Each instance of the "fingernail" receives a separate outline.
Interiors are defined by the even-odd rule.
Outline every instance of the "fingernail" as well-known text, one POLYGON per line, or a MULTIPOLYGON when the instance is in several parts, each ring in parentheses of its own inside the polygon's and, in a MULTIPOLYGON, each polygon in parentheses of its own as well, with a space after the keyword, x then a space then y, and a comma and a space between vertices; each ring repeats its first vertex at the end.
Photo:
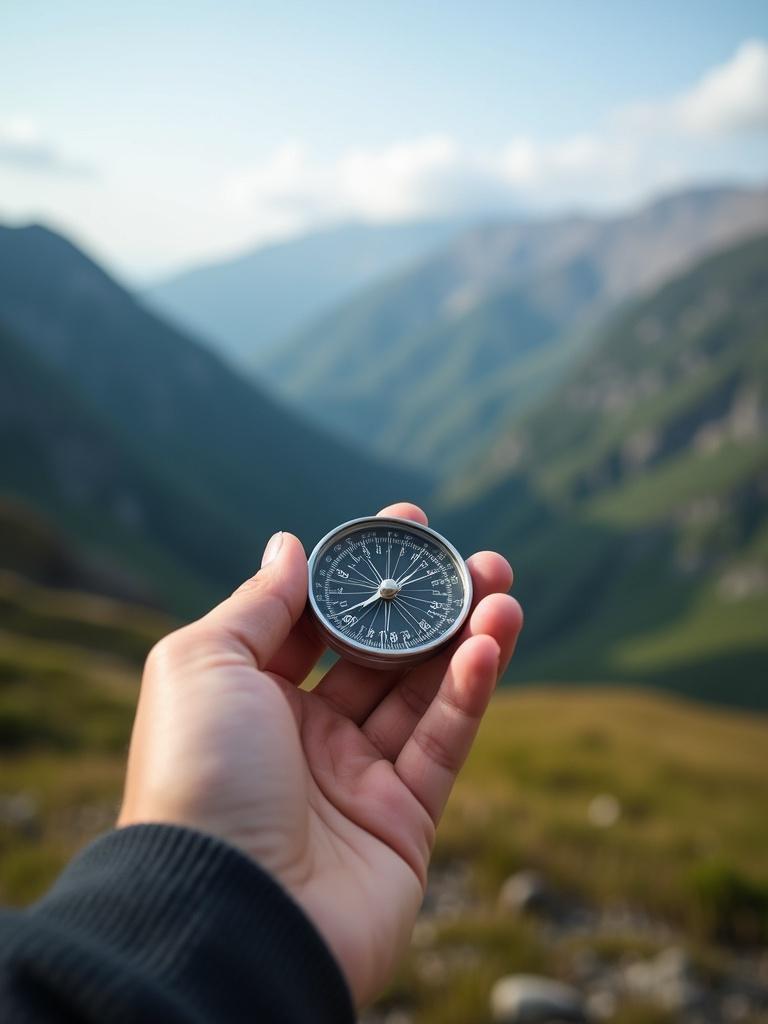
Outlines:
POLYGON ((279 531, 272 535, 265 548, 261 565, 264 567, 274 560, 278 554, 282 546, 283 540, 283 532, 279 531))

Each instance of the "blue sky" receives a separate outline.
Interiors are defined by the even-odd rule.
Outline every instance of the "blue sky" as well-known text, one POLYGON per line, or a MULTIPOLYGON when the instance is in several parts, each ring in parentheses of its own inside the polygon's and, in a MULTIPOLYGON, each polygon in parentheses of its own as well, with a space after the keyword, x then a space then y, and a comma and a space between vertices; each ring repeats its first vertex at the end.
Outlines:
POLYGON ((42 219, 67 231, 125 274, 141 277, 343 218, 382 220, 506 211, 543 211, 569 206, 616 207, 691 179, 768 179, 768 2, 643 2, 581 0, 541 2, 237 3, 138 3, 123 5, 6 0, 0 20, 0 219, 42 219))

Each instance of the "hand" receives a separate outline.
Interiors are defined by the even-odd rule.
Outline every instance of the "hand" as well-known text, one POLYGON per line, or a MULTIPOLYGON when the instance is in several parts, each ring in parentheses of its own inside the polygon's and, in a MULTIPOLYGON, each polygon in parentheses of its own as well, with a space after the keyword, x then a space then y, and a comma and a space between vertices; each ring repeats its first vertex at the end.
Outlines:
MULTIPOLYGON (((373 998, 388 979, 408 941, 423 894, 436 827, 458 771, 467 754, 498 677, 510 659, 523 620, 519 605, 508 594, 512 573, 502 556, 485 551, 469 559, 476 599, 471 618, 452 650, 410 670, 377 671, 338 661, 311 693, 298 689, 323 650, 303 612, 307 593, 306 555, 297 537, 282 533, 269 542, 262 570, 204 617, 161 640, 148 657, 132 739, 124 800, 118 825, 161 822, 191 826, 235 844, 278 879, 308 915, 337 958, 359 1006, 373 998)), ((401 503, 380 513, 427 522, 422 510, 401 503)))

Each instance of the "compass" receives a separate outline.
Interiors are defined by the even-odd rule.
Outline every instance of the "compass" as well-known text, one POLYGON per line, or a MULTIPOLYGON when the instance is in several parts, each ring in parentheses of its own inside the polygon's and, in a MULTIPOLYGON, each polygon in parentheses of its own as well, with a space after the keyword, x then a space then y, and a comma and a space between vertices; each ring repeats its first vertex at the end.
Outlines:
POLYGON ((375 668, 408 667, 432 656, 455 636, 468 618, 472 597, 471 573, 456 548, 437 532, 416 522, 399 518, 371 516, 352 520, 335 528, 319 541, 309 559, 309 605, 319 630, 327 644, 346 659, 375 668))

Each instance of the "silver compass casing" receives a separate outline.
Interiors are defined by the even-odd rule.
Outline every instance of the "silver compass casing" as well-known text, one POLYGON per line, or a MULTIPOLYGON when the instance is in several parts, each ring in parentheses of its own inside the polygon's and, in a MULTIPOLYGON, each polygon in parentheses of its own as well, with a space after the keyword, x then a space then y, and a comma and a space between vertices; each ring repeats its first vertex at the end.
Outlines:
POLYGON ((367 516, 345 522, 327 533, 316 545, 308 559, 308 607, 315 627, 327 645, 346 660, 375 669, 408 668, 428 659, 449 645, 467 621, 471 607, 473 592, 471 574, 461 554, 448 540, 435 530, 415 521, 399 517, 367 516), (443 548, 460 575, 463 589, 463 603, 457 618, 445 632, 432 640, 407 650, 376 649, 344 635, 323 613, 316 600, 313 583, 321 556, 329 547, 366 526, 406 529, 415 534, 422 534, 437 546, 443 548))

